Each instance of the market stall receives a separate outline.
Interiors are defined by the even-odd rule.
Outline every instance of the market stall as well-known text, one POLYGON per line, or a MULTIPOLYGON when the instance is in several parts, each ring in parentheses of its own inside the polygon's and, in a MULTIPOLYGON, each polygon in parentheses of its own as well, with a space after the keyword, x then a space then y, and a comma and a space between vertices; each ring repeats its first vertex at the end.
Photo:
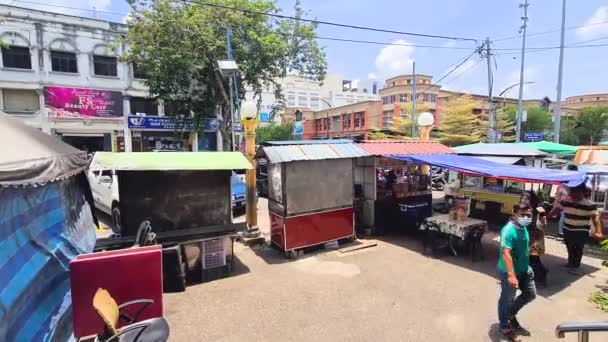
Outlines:
POLYGON ((362 186, 365 209, 362 213, 364 217, 363 221, 374 227, 376 233, 382 233, 390 229, 396 229, 400 231, 416 228, 424 218, 432 215, 432 198, 430 169, 428 165, 392 158, 393 155, 429 155, 443 153, 454 153, 451 149, 437 142, 421 141, 385 140, 387 141, 362 141, 358 145, 368 153, 369 157, 359 158, 356 162, 358 172, 356 174, 355 183, 362 186))
POLYGON ((267 162, 268 186, 268 204, 271 228, 271 243, 282 250, 289 256, 295 256, 297 251, 303 248, 341 239, 355 237, 353 199, 354 201, 354 158, 368 156, 366 152, 350 141, 303 141, 269 143, 258 150, 257 158, 264 158, 267 162))

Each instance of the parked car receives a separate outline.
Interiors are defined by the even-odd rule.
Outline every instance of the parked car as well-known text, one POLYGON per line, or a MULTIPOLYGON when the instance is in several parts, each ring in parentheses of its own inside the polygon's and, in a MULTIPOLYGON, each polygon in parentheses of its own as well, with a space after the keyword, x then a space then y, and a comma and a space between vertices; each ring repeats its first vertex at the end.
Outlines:
POLYGON ((244 180, 244 175, 242 176, 233 171, 232 173, 231 182, 232 204, 232 209, 235 210, 244 209, 246 205, 246 184, 244 180))
POLYGON ((122 229, 121 222, 121 215, 119 206, 118 183, 117 176, 115 170, 107 169, 97 163, 94 156, 87 173, 87 177, 92 191, 95 206, 97 209, 111 216, 111 228, 114 233, 120 234, 122 229))

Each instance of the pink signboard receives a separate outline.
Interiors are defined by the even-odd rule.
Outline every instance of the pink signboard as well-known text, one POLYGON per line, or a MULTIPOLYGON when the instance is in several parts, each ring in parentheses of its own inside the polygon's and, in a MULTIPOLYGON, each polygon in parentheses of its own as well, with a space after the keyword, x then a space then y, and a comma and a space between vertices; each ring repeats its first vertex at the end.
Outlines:
POLYGON ((91 89, 56 87, 44 87, 45 105, 46 110, 50 118, 121 118, 123 115, 123 98, 121 92, 91 89))

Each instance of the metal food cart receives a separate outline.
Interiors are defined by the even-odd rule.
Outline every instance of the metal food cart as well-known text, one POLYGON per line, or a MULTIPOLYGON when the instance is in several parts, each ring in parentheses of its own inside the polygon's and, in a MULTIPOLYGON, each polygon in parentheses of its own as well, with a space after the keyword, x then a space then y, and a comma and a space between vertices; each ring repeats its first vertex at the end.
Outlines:
POLYGON ((376 234, 380 234, 390 229, 397 229, 401 231, 408 228, 414 231, 424 218, 432 215, 432 198, 430 168, 423 164, 395 159, 392 155, 426 155, 444 153, 455 153, 450 148, 437 142, 424 141, 385 140, 387 141, 363 141, 357 144, 371 156, 360 158, 356 161, 356 171, 355 183, 362 185, 364 199, 362 212, 364 217, 362 221, 369 226, 373 226, 376 234))
POLYGON ((342 239, 355 239, 353 200, 354 196, 354 159, 368 154, 350 141, 315 140, 307 141, 269 142, 258 150, 258 158, 267 159, 268 185, 268 202, 271 230, 271 243, 285 252, 287 257, 294 257, 300 249, 342 239))
POLYGON ((96 251, 124 248, 137 243, 136 235, 142 226, 142 222, 148 222, 156 242, 163 245, 164 258, 170 253, 174 254, 172 262, 179 262, 182 269, 193 271, 201 270, 201 278, 205 279, 210 273, 229 272, 231 267, 233 242, 237 232, 245 229, 245 223, 234 224, 232 213, 231 176, 233 170, 248 169, 252 167, 241 152, 146 152, 124 153, 99 152, 95 159, 106 167, 116 171, 118 181, 119 203, 124 235, 98 239, 95 247, 96 251))

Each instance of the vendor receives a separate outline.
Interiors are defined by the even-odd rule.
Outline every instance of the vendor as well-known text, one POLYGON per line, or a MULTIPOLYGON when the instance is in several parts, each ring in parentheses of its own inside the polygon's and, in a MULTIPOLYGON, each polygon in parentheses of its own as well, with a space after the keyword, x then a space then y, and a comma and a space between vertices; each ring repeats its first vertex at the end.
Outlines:
POLYGON ((391 188, 394 183, 395 185, 396 179, 397 178, 394 171, 395 170, 389 170, 387 174, 385 178, 386 178, 386 184, 387 188, 391 188))

